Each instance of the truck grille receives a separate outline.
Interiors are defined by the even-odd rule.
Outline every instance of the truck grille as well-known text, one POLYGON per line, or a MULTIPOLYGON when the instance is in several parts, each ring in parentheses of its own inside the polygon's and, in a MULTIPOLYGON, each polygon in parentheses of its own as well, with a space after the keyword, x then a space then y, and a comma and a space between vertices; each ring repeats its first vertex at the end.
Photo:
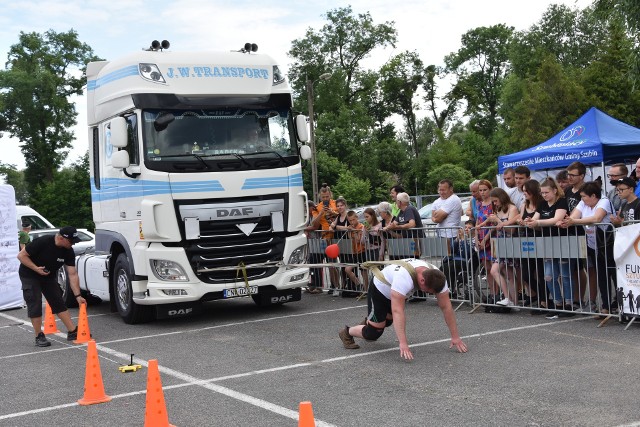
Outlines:
POLYGON ((243 282, 244 276, 241 265, 247 266, 246 270, 247 280, 253 280, 271 277, 279 268, 271 265, 251 267, 252 264, 264 264, 282 262, 287 234, 283 231, 273 232, 274 227, 271 215, 252 218, 240 218, 229 220, 211 219, 199 220, 200 240, 186 240, 185 236, 184 223, 180 224, 183 238, 185 252, 192 268, 201 282, 219 284, 243 282), (237 224, 257 224, 248 237, 237 224), (221 266, 226 269, 220 271, 221 266))

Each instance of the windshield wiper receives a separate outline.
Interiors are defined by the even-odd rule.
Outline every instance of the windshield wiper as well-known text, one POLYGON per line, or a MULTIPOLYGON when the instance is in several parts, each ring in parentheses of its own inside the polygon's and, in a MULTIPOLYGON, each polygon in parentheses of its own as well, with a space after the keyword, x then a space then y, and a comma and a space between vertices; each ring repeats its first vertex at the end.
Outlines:
POLYGON ((242 155, 246 156, 253 155, 258 155, 266 153, 273 154, 275 154, 279 159, 285 163, 286 163, 286 159, 276 151, 271 149, 267 150, 259 151, 249 153, 245 153, 242 155))
POLYGON ((206 169, 210 169, 210 166, 205 162, 201 156, 196 154, 192 154, 192 156, 198 159, 206 168, 206 169))
POLYGON ((233 153, 235 157, 242 161, 245 165, 250 166, 249 162, 241 155, 237 153, 233 153))
POLYGON ((200 155, 192 153, 185 153, 187 154, 169 155, 165 156, 168 157, 191 157, 195 158, 199 161, 204 165, 206 169, 210 169, 210 167, 206 162, 200 155))

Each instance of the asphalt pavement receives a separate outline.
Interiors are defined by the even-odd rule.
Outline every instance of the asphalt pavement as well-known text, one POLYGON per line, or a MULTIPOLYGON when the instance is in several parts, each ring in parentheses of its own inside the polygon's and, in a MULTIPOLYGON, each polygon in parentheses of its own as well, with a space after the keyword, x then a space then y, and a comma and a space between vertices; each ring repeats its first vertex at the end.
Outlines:
POLYGON ((61 426, 144 425, 148 359, 158 359, 169 422, 177 426, 298 426, 298 403, 311 401, 317 426, 502 426, 604 426, 639 425, 640 344, 638 323, 628 329, 614 320, 599 328, 595 318, 582 316, 552 320, 523 311, 509 314, 473 312, 465 305, 456 312, 460 333, 470 349, 465 355, 449 349, 449 332, 434 301, 407 304, 407 332, 415 359, 408 362, 400 358, 394 331, 389 327, 377 342, 361 342, 358 350, 344 350, 338 337, 340 327, 357 324, 366 314, 366 301, 328 296, 303 294, 303 301, 265 309, 257 307, 249 297, 206 303, 202 314, 196 317, 158 321, 140 325, 127 325, 104 303, 88 307, 90 329, 97 343, 103 387, 111 402, 79 407, 77 400, 83 398, 88 346, 69 343, 61 321, 56 324, 64 333, 48 337, 54 344, 47 348, 35 348, 33 332, 24 308, 0 312, 0 426, 61 426), (131 352, 144 369, 122 374, 117 368, 130 362, 131 352))

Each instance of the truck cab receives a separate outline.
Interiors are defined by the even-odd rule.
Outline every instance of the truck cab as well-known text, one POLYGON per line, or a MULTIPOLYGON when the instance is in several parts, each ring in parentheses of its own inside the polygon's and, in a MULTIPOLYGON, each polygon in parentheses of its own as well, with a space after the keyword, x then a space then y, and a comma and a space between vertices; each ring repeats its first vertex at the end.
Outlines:
POLYGON ((303 231, 307 219, 307 196, 303 189, 301 159, 310 158, 305 117, 293 113, 291 91, 273 58, 248 51, 174 53, 157 48, 128 55, 118 60, 88 63, 87 70, 87 90, 93 219, 96 225, 96 254, 79 261, 79 269, 95 271, 95 281, 86 280, 80 287, 110 302, 128 324, 159 317, 176 316, 197 311, 202 301, 250 296, 260 305, 300 300, 300 288, 308 282, 308 270, 304 265, 308 246, 303 231))

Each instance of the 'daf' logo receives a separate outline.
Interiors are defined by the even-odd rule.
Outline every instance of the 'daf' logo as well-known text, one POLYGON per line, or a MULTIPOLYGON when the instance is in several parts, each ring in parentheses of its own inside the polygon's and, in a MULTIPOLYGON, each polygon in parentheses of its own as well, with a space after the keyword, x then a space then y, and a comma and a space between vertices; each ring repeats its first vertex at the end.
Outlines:
POLYGON ((559 140, 562 141, 566 141, 572 139, 573 137, 580 136, 585 131, 585 127, 581 125, 579 125, 569 129, 568 129, 560 136, 559 140))

